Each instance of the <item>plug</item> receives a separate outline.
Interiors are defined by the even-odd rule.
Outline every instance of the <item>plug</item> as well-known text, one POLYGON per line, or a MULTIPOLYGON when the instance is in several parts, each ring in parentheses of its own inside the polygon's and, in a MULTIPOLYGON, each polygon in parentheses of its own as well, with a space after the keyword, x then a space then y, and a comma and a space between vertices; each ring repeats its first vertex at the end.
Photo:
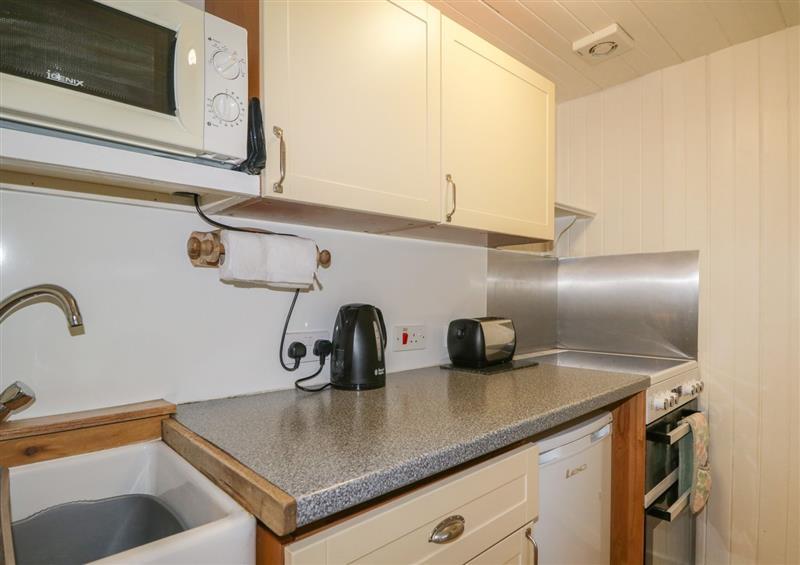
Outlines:
POLYGON ((324 365, 326 357, 332 353, 332 341, 324 339, 322 340, 316 340, 313 347, 313 355, 320 357, 320 366, 324 365))
POLYGON ((302 358, 306 356, 307 352, 306 346, 300 341, 291 343, 288 349, 287 353, 290 359, 294 359, 294 366, 293 370, 298 368, 302 358))

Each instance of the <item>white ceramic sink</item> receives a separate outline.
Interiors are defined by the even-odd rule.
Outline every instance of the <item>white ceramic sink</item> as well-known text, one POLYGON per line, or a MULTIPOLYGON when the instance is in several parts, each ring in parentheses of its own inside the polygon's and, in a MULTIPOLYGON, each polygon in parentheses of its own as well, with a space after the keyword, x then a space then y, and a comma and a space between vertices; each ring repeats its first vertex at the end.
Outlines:
POLYGON ((255 519, 232 499, 161 441, 151 441, 97 452, 15 467, 10 470, 10 481, 12 521, 16 522, 48 508, 69 502, 95 500, 134 494, 152 495, 173 512, 186 527, 184 531, 103 558, 93 563, 180 564, 253 564, 255 560, 255 519))

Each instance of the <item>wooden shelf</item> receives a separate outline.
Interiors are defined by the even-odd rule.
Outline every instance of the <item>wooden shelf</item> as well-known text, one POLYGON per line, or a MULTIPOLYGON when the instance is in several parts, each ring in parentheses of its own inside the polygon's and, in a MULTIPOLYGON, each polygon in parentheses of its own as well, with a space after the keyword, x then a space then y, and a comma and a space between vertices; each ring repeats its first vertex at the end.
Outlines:
POLYGON ((116 147, 36 132, 0 127, 0 168, 4 170, 143 190, 164 193, 183 191, 195 192, 205 195, 226 195, 256 197, 260 196, 260 176, 245 173, 116 147))
POLYGON ((561 217, 574 216, 579 219, 591 219, 595 217, 596 213, 592 211, 567 204, 558 202, 555 202, 555 217, 561 217))

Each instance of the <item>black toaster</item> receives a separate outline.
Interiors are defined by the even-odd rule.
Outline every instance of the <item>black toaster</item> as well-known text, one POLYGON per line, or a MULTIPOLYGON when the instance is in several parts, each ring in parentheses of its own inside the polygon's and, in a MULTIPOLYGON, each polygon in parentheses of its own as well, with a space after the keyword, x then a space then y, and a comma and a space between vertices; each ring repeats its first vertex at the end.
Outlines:
POLYGON ((449 325, 447 337, 448 354, 452 363, 455 367, 478 369, 511 361, 516 347, 516 337, 513 322, 509 318, 491 317, 480 317, 453 320, 449 325))

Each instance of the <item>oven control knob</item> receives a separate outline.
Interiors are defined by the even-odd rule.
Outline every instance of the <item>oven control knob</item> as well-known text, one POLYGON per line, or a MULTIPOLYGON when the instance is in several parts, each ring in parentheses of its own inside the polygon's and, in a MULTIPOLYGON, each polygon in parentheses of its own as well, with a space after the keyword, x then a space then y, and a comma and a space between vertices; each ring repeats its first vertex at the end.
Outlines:
POLYGON ((654 410, 658 411, 661 410, 666 410, 669 406, 669 400, 664 394, 653 397, 652 402, 654 410))
POLYGON ((217 118, 226 122, 232 122, 237 120, 240 114, 240 107, 238 102, 232 95, 221 93, 215 96, 212 101, 212 111, 217 118))
POLYGON ((225 49, 216 52, 212 57, 212 64, 217 73, 225 79, 232 80, 237 79, 241 72, 241 59, 236 52, 231 52, 225 49))

